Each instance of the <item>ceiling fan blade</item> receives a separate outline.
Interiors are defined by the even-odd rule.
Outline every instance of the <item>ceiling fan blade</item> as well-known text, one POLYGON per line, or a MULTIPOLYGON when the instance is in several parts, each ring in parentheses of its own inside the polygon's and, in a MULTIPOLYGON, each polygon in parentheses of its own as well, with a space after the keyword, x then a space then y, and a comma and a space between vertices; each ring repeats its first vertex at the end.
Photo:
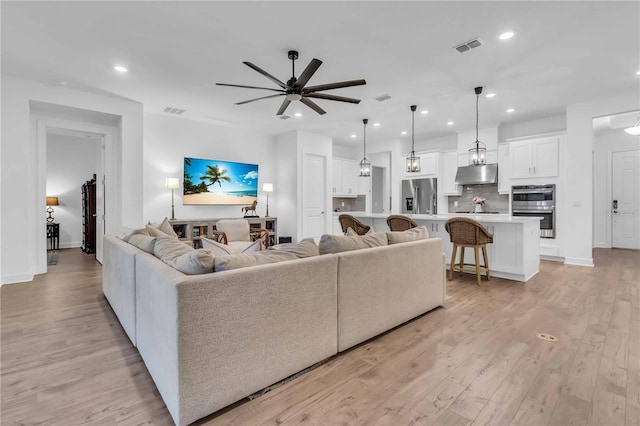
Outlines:
POLYGON ((315 111, 319 114, 322 115, 326 113, 326 111, 325 111, 312 101, 308 99, 304 97, 300 99, 300 103, 301 102, 309 107, 315 111))
POLYGON ((287 89, 287 86, 281 81, 272 75, 253 64, 245 61, 243 63, 256 71, 269 79, 284 89, 287 89))
POLYGON ((263 87, 250 86, 233 84, 217 83, 216 84, 216 85, 223 86, 235 87, 244 88, 257 89, 268 90, 272 91, 283 92, 283 90, 263 87))
POLYGON ((322 63, 322 61, 314 58, 308 65, 302 73, 292 87, 298 88, 303 88, 306 84, 314 74, 322 63))
POLYGON ((285 93, 281 93, 281 94, 270 95, 268 96, 257 98, 249 100, 236 103, 236 105, 240 105, 250 103, 255 101, 277 97, 285 95, 285 93))
POLYGON ((285 98, 281 106, 277 112, 276 115, 278 115, 278 116, 283 114, 291 102, 291 101, 285 98))
POLYGON ((317 93, 307 93, 309 94, 304 94, 301 96, 306 97, 315 98, 329 100, 345 102, 357 104, 361 103, 359 99, 357 99, 344 97, 332 95, 317 93))
POLYGON ((308 87, 303 90, 306 92, 315 92, 347 87, 362 85, 366 85, 366 81, 363 79, 359 80, 354 80, 335 83, 326 84, 322 85, 308 87))

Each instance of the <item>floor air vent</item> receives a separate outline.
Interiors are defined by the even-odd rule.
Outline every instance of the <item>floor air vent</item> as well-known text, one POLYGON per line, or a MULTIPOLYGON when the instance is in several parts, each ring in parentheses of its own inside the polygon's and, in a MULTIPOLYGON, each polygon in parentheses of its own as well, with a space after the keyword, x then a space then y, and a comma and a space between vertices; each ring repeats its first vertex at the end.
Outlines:
POLYGON ((186 111, 183 109, 172 107, 166 106, 162 112, 170 114, 179 115, 183 114, 186 111))
POLYGON ((470 50, 474 48, 476 48, 484 44, 484 42, 479 38, 475 38, 473 39, 456 46, 454 46, 454 49, 461 53, 463 53, 470 50))

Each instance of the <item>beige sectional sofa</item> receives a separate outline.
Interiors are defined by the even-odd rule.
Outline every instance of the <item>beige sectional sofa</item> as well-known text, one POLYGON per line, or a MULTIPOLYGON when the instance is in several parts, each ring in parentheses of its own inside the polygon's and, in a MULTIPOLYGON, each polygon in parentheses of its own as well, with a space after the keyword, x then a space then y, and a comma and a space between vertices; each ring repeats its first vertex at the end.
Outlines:
POLYGON ((106 236, 104 240, 104 292, 128 335, 137 347, 176 424, 189 424, 253 393, 443 304, 446 284, 442 241, 437 238, 311 257, 200 275, 185 275, 153 256, 114 237, 106 236))

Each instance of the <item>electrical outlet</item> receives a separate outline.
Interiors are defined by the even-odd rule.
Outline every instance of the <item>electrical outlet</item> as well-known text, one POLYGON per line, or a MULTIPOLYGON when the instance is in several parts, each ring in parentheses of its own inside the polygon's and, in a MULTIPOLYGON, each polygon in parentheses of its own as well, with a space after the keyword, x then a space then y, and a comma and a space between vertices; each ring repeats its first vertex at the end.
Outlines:
POLYGON ((341 202, 341 207, 344 207, 345 205, 344 201, 341 202))
POLYGON ((454 201, 454 207, 458 207, 458 201, 454 201))

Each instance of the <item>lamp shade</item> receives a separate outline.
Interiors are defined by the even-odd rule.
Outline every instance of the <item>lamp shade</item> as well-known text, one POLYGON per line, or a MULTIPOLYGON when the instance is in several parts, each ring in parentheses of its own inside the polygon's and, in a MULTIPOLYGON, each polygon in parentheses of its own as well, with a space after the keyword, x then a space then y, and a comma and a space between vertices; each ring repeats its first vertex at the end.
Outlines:
POLYGON ((263 187, 262 188, 263 192, 273 192, 273 183, 263 183, 263 187))
POLYGON ((59 202, 58 197, 51 197, 47 196, 46 199, 46 205, 49 206, 58 206, 59 204, 59 202))
POLYGON ((166 178, 166 188, 169 189, 175 189, 179 188, 179 179, 177 178, 166 178))

